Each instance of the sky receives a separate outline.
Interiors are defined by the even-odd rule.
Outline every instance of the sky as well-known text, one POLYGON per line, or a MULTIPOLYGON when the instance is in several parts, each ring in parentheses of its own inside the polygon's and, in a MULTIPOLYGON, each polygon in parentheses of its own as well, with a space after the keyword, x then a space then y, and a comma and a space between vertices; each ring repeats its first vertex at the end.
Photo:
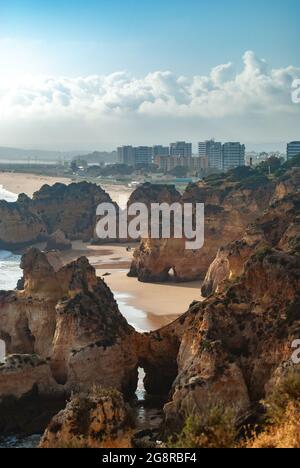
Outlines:
POLYGON ((242 140, 249 148, 266 147, 283 148, 287 140, 300 139, 300 106, 291 102, 291 83, 300 76, 299 32, 300 0, 150 0, 97 0, 74 1, 0 0, 0 146, 31 147, 49 149, 112 149, 119 144, 152 144, 184 139, 194 142, 212 137, 222 140, 242 140))

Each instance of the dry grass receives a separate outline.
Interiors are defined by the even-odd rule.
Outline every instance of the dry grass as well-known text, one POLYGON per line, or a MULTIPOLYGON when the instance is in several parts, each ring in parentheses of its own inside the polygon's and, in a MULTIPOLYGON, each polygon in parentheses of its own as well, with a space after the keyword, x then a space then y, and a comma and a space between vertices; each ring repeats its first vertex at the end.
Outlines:
POLYGON ((256 436, 254 435, 246 444, 246 448, 300 448, 300 370, 290 370, 279 386, 274 391, 265 403, 268 414, 268 420, 264 431, 256 436))
POLYGON ((169 448, 233 448, 235 445, 237 435, 237 431, 235 423, 235 413, 231 408, 227 408, 221 404, 217 405, 209 406, 204 414, 196 417, 192 416, 188 417, 183 428, 182 432, 169 440, 168 445, 169 448))

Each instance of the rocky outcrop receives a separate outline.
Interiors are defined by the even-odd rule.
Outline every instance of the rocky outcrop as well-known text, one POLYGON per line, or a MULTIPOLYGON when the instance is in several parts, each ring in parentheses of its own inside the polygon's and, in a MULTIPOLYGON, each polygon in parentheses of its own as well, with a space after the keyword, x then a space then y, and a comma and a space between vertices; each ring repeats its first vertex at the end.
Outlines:
POLYGON ((214 292, 219 292, 231 282, 237 280, 244 272, 244 268, 248 259, 256 252, 272 248, 276 248, 288 253, 295 253, 299 252, 300 244, 300 212, 299 208, 300 198, 300 192, 294 194, 280 199, 273 203, 265 213, 254 223, 247 228, 242 238, 220 249, 215 259, 209 269, 202 287, 202 295, 206 297, 214 292))
POLYGON ((128 410, 120 393, 113 390, 100 390, 95 389, 91 394, 74 396, 64 409, 53 418, 44 434, 40 444, 40 448, 126 448, 130 448, 131 431, 128 410))
POLYGON ((180 192, 176 189, 174 185, 144 183, 144 184, 139 185, 137 189, 132 193, 128 201, 128 206, 134 203, 142 203, 149 207, 150 207, 151 203, 168 203, 170 204, 181 201, 181 196, 180 192))
POLYGON ((96 210, 98 205, 103 202, 112 202, 108 194, 100 186, 84 182, 67 185, 58 183, 51 187, 46 185, 33 195, 32 199, 21 193, 16 203, 0 202, 0 214, 2 222, 0 224, 0 248, 14 249, 34 244, 38 241, 43 241, 57 231, 63 231, 70 240, 84 240, 88 241, 93 238, 96 222, 96 210))
POLYGON ((53 378, 48 361, 43 359, 36 355, 23 355, 11 355, 6 358, 5 361, 0 363, 0 434, 9 433, 36 434, 42 432, 53 416, 65 405, 65 395, 62 388, 57 384, 53 378))
POLYGON ((276 186, 275 195, 274 193, 273 203, 287 197, 289 195, 298 191, 300 186, 300 166, 292 168, 280 177, 276 186))
MULTIPOLYGON (((136 388, 138 360, 136 349, 136 333, 119 312, 118 307, 111 292, 102 279, 96 277, 95 270, 84 257, 57 270, 53 267, 45 254, 36 249, 31 249, 24 256, 21 263, 24 273, 22 290, 0 293, 0 339, 5 340, 7 354, 36 355, 42 360, 48 360, 45 368, 61 392, 68 394, 76 388, 87 390, 93 384, 113 387, 129 393, 136 388)), ((0 398, 6 386, 16 385, 18 371, 13 374, 6 374, 6 382, 4 387, 0 386, 0 398)), ((35 374, 27 380, 20 369, 20 378, 24 379, 19 388, 30 387, 35 379, 35 374)))
POLYGON ((177 431, 187 416, 201 414, 208 404, 222 404, 233 409, 238 419, 248 416, 250 407, 264 397, 267 387, 278 367, 290 359, 292 354, 291 345, 295 339, 299 339, 300 319, 299 311, 300 299, 300 257, 275 250, 271 250, 263 254, 255 254, 248 260, 242 278, 223 293, 211 297, 202 303, 195 303, 190 307, 189 311, 174 323, 157 332, 150 334, 149 341, 149 358, 153 371, 148 376, 148 386, 154 385, 161 363, 167 368, 172 366, 177 375, 172 386, 170 402, 165 405, 165 427, 168 432, 177 431), (177 350, 177 372, 174 364, 177 350))
POLYGON ((0 381, 1 395, 0 400, 10 396, 18 399, 31 392, 34 387, 38 393, 45 396, 54 396, 58 391, 58 387, 52 376, 49 363, 36 355, 24 355, 11 355, 6 358, 4 362, 0 363, 0 381))
MULTIPOLYGON (((243 168, 241 175, 240 170, 232 172, 225 176, 216 176, 208 180, 189 185, 179 201, 183 203, 205 203, 205 244, 200 250, 186 250, 185 239, 142 239, 140 245, 135 252, 129 276, 136 276, 142 282, 157 282, 170 280, 175 281, 187 281, 204 278, 211 263, 215 257, 221 245, 225 245, 230 242, 241 237, 247 225, 253 222, 267 208, 274 193, 275 184, 262 175, 258 175, 249 168, 243 168)), ((149 189, 151 199, 152 189, 150 185, 143 190, 142 197, 146 197, 145 192, 149 189)), ((139 192, 132 198, 137 199, 139 192)))
POLYGON ((55 251, 65 251, 70 250, 72 249, 72 245, 71 241, 67 238, 63 231, 59 230, 53 233, 48 239, 45 251, 57 250, 55 251))
POLYGON ((11 203, 4 201, 0 201, 0 249, 15 249, 23 247, 30 244, 44 240, 47 235, 47 230, 45 224, 40 218, 40 217, 33 213, 25 206, 20 205, 18 202, 11 203))

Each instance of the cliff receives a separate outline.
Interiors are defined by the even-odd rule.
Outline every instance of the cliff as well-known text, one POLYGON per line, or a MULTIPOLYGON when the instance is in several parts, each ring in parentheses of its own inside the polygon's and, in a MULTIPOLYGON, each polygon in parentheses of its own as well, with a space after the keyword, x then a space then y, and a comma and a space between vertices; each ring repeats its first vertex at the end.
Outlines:
MULTIPOLYGON (((212 177, 194 184, 189 185, 179 200, 181 204, 188 203, 194 204, 199 203, 205 203, 205 244, 200 250, 186 250, 185 245, 185 239, 142 239, 140 245, 135 252, 129 276, 137 277, 142 282, 181 281, 188 281, 196 279, 203 279, 220 246, 239 238, 243 233, 247 225, 253 222, 268 206, 274 194, 275 184, 263 175, 258 175, 249 168, 242 168, 225 175, 212 177)), ((145 199, 148 191, 150 201, 152 197, 152 187, 148 185, 143 189, 142 193, 138 192, 132 197, 136 199, 145 199)), ((164 200, 159 200, 169 202, 169 196, 164 200)))
MULTIPOLYGON (((22 290, 0 293, 0 338, 5 341, 7 354, 36 355, 43 360, 58 392, 68 394, 76 388, 89 389, 92 383, 104 386, 111 386, 128 393, 136 388, 138 359, 135 347, 135 339, 136 333, 120 313, 112 293, 103 281, 96 277, 95 271, 84 257, 61 268, 55 269, 46 255, 36 249, 31 249, 23 256, 21 264, 24 274, 22 290)), ((23 365, 19 364, 19 372, 7 373, 4 366, 0 372, 5 372, 5 384, 0 384, 0 399, 5 393, 19 398, 22 387, 28 389, 36 379, 34 368, 29 368, 23 376, 23 365), (17 386, 18 375, 21 380, 17 386)), ((43 391, 48 385, 38 387, 43 391)))
POLYGON ((40 448, 131 448, 131 433, 129 413, 121 394, 114 390, 103 390, 94 388, 90 394, 81 394, 74 396, 64 409, 55 416, 50 423, 44 434, 40 444, 40 448))
POLYGON ((93 237, 96 224, 96 210, 99 203, 104 202, 112 202, 108 194, 99 186, 85 182, 66 185, 58 183, 51 187, 47 185, 43 186, 39 191, 34 194, 32 199, 21 193, 16 203, 0 202, 0 213, 2 221, 0 225, 0 248, 14 249, 34 244, 38 241, 47 240, 49 236, 58 231, 62 231, 70 240, 84 240, 88 241, 93 237))
POLYGON ((195 417, 204 413, 209 405, 221 404, 234 410, 237 420, 246 419, 256 403, 265 396, 266 390, 278 368, 290 360, 292 353, 291 345, 294 340, 299 338, 300 317, 299 313, 300 295, 300 259, 298 255, 291 255, 275 250, 271 250, 260 254, 253 255, 247 262, 243 276, 224 293, 211 297, 202 303, 193 303, 187 313, 174 323, 157 332, 151 333, 148 337, 148 354, 144 356, 148 388, 157 387, 164 376, 171 388, 171 397, 165 408, 165 430, 169 433, 180 429, 185 419, 191 414, 195 417))
POLYGON ((220 249, 215 259, 209 269, 202 287, 202 296, 208 296, 216 291, 220 291, 227 285, 228 281, 234 281, 243 274, 245 265, 247 261, 254 253, 265 249, 276 248, 287 253, 297 253, 299 250, 299 236, 300 214, 299 206, 300 200, 300 192, 293 194, 289 194, 285 198, 279 197, 271 204, 269 208, 263 215, 247 228, 244 234, 240 240, 235 241, 220 249))
POLYGON ((47 235, 47 229, 40 217, 33 213, 25 206, 23 206, 16 202, 12 203, 4 201, 0 201, 0 249, 4 249, 19 248, 45 239, 47 235))
POLYGON ((150 391, 171 389, 170 400, 165 407, 165 430, 168 434, 179 431, 187 417, 191 415, 195 418, 204 414, 210 405, 223 405, 233 411, 237 421, 241 422, 255 412, 256 406, 274 386, 286 368, 293 366, 291 359, 293 341, 299 339, 300 315, 300 259, 299 255, 300 227, 300 194, 298 192, 274 203, 257 222, 248 228, 243 238, 218 253, 219 269, 214 264, 209 272, 215 281, 225 272, 226 281, 222 280, 218 293, 212 294, 203 302, 194 302, 188 311, 173 323, 155 332, 145 335, 141 355, 146 374, 145 385, 150 391))

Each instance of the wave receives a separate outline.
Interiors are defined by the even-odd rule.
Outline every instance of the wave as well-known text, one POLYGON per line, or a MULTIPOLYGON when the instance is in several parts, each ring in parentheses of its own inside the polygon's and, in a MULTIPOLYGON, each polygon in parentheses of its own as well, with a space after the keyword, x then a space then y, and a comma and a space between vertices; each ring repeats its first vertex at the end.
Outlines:
POLYGON ((22 276, 22 271, 20 267, 21 256, 4 250, 0 250, 0 290, 10 290, 15 289, 18 281, 22 276))
POLYGON ((4 200, 9 202, 13 202, 17 201, 18 195, 5 189, 1 184, 0 187, 0 200, 4 200))

